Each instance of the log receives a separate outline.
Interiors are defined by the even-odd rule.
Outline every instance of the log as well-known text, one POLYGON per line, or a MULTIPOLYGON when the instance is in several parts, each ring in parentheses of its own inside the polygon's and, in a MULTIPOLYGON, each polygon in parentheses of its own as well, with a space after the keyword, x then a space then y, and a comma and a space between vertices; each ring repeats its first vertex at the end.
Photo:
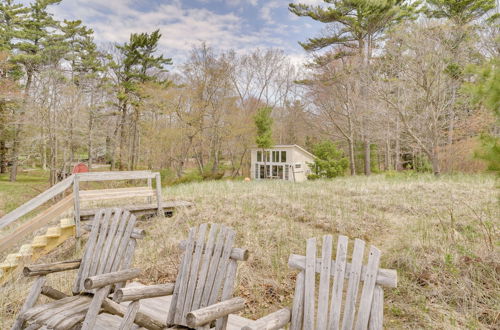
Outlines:
POLYGON ((288 308, 284 308, 268 315, 255 321, 255 322, 250 325, 245 326, 240 330, 276 330, 286 327, 284 326, 290 322, 291 313, 288 308))
POLYGON ((35 276, 46 275, 52 273, 70 270, 77 269, 79 268, 81 263, 81 259, 79 260, 75 260, 59 262, 44 264, 33 265, 27 266, 23 268, 23 276, 35 276))
MULTIPOLYGON (((134 228, 130 236, 132 238, 137 239, 141 239, 145 237, 146 233, 147 232, 143 229, 138 228, 134 228)), ((84 230, 90 232, 92 229, 92 224, 85 224, 81 226, 84 230)))
POLYGON ((41 293, 46 296, 52 299, 57 300, 59 300, 67 297, 69 296, 49 286, 43 286, 42 289, 41 293))
MULTIPOLYGON (((162 322, 158 321, 143 313, 139 311, 136 316, 134 323, 142 327, 153 330, 161 330, 166 326, 162 322)), ((107 298, 102 302, 102 307, 105 312, 122 317, 124 316, 127 310, 127 307, 119 304, 107 298)), ((43 286, 42 289, 42 294, 52 299, 59 300, 69 296, 55 289, 49 287, 43 286)))
MULTIPOLYGON (((397 271, 392 269, 379 269, 377 275, 376 284, 384 287, 395 288, 397 287, 397 271)), ((301 270, 305 270, 305 256, 291 254, 289 258, 288 264, 290 268, 301 270)), ((320 273, 321 271, 321 257, 316 259, 315 272, 320 273)), ((364 264, 361 271, 361 281, 364 281, 366 274, 367 268, 364 264)), ((349 262, 346 266, 345 275, 345 279, 348 279, 349 274, 351 265, 349 262)), ((332 260, 331 268, 331 275, 333 276, 335 272, 335 260, 332 260)))
MULTIPOLYGON (((165 324, 139 311, 135 317, 134 323, 142 327, 152 330, 161 330, 165 328, 165 324)), ((105 299, 102 304, 103 309, 107 312, 122 317, 127 313, 127 307, 121 305, 109 299, 105 299)))
POLYGON ((138 277, 141 273, 141 269, 128 269, 124 270, 115 272, 107 273, 86 278, 84 282, 84 288, 88 290, 98 288, 120 282, 125 281, 138 277))
POLYGON ((114 295, 114 300, 119 303, 126 301, 133 301, 141 299, 151 298, 163 296, 167 296, 173 294, 175 283, 169 283, 163 284, 146 286, 132 287, 122 288, 116 291, 114 295))
POLYGON ((231 299, 223 301, 219 303, 208 306, 188 313, 186 318, 187 324, 190 328, 200 327, 199 326, 205 325, 217 319, 244 309, 245 305, 245 299, 238 297, 236 297, 231 299))
POLYGON ((135 317, 140 307, 140 302, 138 301, 134 301, 129 304, 129 305, 125 314, 119 326, 119 330, 125 330, 132 329, 135 317))
POLYGON ((34 306, 42 290, 42 288, 45 283, 46 279, 44 276, 39 276, 35 281, 32 286, 28 295, 11 329, 16 330, 21 329, 24 322, 24 313, 29 309, 34 306))
MULTIPOLYGON (((244 261, 248 260, 249 256, 249 252, 247 249, 237 248, 232 248, 232 250, 230 256, 231 259, 239 261, 244 261)), ((179 248, 184 251, 186 247, 187 243, 187 240, 182 240, 179 244, 179 248)), ((205 248, 205 243, 204 245, 204 250, 205 248)))

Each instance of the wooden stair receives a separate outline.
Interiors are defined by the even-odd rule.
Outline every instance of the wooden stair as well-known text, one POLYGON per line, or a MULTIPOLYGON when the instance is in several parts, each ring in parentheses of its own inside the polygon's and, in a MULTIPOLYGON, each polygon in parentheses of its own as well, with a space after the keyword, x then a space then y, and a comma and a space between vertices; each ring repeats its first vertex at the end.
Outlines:
POLYGON ((22 269, 25 264, 33 261, 53 250, 69 238, 75 236, 75 225, 73 217, 66 213, 66 217, 60 219, 58 225, 47 228, 45 235, 35 236, 30 244, 26 244, 22 245, 17 253, 9 254, 1 264, 0 262, 0 285, 4 283, 11 278, 13 274, 22 269))

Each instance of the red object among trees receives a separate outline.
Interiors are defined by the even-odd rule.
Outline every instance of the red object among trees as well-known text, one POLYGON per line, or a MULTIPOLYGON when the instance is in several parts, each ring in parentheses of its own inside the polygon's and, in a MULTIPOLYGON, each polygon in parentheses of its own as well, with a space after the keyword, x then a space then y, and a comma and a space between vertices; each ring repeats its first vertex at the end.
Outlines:
POLYGON ((77 164, 73 167, 72 174, 79 173, 84 173, 89 172, 89 169, 87 165, 83 163, 78 163, 80 164, 77 164))

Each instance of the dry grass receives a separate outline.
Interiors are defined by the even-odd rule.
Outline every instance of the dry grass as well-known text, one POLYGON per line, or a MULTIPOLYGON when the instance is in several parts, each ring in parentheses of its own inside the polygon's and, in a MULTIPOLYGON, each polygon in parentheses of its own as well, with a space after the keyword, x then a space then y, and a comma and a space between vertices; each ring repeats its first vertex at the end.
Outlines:
MULTIPOLYGON (((500 261, 498 228, 499 210, 494 178, 487 176, 447 176, 437 179, 430 176, 387 176, 381 175, 368 178, 358 177, 296 184, 284 182, 208 182, 182 185, 165 189, 166 197, 194 201, 195 208, 178 212, 176 217, 140 222, 150 235, 140 243, 136 256, 136 265, 146 271, 141 279, 144 283, 167 282, 175 279, 180 253, 176 244, 186 236, 190 226, 206 222, 226 223, 237 230, 237 245, 251 249, 251 259, 240 267, 237 294, 247 298, 250 303, 244 315, 255 318, 291 303, 295 272, 288 270, 287 261, 289 253, 305 253, 305 238, 327 234, 342 234, 363 239, 383 250, 382 267, 398 269, 399 288, 386 291, 386 317, 385 324, 387 328, 497 328, 499 321, 500 299, 500 261)), ((16 284, 0 289, 0 329, 8 327, 28 288, 27 281, 20 279, 16 284)), ((49 280, 59 287, 69 288, 71 276, 54 275, 49 280)), ((69 242, 66 249, 59 249, 60 256, 47 256, 48 259, 70 258, 73 251, 69 242)))

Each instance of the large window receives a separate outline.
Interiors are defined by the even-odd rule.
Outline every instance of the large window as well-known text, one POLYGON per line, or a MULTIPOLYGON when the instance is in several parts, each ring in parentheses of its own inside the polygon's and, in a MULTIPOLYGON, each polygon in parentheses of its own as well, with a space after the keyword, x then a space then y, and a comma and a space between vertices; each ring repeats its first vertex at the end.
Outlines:
POLYGON ((257 161, 260 162, 262 161, 262 151, 257 151, 257 161))
POLYGON ((271 155, 270 151, 266 151, 266 161, 269 162, 271 161, 271 158, 270 153, 271 155))
POLYGON ((279 162, 279 151, 272 151, 272 162, 279 162))
POLYGON ((284 162, 282 163, 286 162, 287 159, 286 154, 287 154, 286 151, 281 151, 281 162, 284 162))
POLYGON ((260 172, 259 170, 260 179, 264 179, 265 177, 265 169, 264 165, 260 165, 259 168, 260 172))

